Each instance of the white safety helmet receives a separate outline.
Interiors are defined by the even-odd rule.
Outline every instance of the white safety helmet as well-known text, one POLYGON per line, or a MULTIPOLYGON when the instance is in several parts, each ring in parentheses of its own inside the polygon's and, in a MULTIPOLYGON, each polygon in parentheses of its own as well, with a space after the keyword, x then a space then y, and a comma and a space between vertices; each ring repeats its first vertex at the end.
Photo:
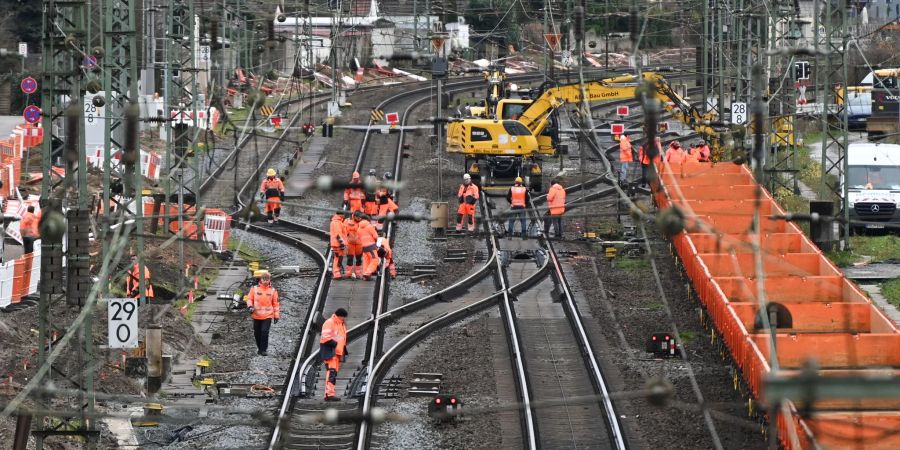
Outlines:
POLYGON ((471 181, 471 177, 470 174, 466 173, 463 176, 463 180, 466 181, 471 181))

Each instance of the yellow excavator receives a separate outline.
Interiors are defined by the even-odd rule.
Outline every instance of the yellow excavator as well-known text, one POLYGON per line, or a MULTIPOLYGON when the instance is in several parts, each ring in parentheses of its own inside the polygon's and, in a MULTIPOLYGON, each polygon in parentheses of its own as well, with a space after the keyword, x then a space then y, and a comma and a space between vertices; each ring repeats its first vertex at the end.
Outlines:
MULTIPOLYGON (((447 152, 452 153, 461 153, 465 155, 465 168, 475 181, 484 187, 498 184, 501 180, 522 176, 531 190, 538 191, 542 189, 541 157, 556 155, 558 145, 557 133, 549 131, 556 128, 554 112, 564 104, 575 104, 581 102, 582 92, 579 83, 543 89, 532 99, 505 99, 499 100, 493 113, 486 116, 449 120, 447 132, 447 152)), ((672 90, 663 76, 655 72, 644 72, 639 80, 635 75, 626 75, 584 83, 588 102, 600 102, 634 98, 645 81, 652 87, 654 96, 661 101, 665 110, 672 113, 675 118, 706 138, 715 153, 720 145, 719 133, 707 124, 716 119, 713 113, 704 114, 672 90)))

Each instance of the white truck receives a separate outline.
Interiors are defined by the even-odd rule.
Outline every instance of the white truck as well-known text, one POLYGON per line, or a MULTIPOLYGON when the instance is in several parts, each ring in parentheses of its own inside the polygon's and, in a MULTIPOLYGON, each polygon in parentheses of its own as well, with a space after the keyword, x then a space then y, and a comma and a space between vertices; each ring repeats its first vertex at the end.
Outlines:
POLYGON ((854 143, 849 146, 847 153, 848 161, 847 185, 848 191, 849 213, 853 229, 884 229, 886 224, 900 225, 900 163, 900 145, 876 143, 854 143))

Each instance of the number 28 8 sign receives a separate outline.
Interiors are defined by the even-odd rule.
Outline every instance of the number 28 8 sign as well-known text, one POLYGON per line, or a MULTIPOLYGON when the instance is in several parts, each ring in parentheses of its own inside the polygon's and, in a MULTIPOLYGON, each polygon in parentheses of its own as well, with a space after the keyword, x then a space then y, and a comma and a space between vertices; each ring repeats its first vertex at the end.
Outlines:
POLYGON ((137 348, 138 344, 138 307, 136 299, 128 298, 112 298, 108 300, 108 348, 137 348))

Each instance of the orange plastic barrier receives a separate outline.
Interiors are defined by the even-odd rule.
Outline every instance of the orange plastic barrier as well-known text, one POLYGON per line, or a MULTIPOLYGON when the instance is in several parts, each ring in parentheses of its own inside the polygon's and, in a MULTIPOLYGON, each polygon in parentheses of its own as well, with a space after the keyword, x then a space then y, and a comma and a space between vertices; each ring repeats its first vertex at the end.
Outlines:
MULTIPOLYGON (((660 208, 678 206, 686 218, 686 231, 673 237, 672 242, 697 293, 754 396, 759 398, 764 388, 764 377, 772 370, 769 357, 771 336, 763 328, 761 314, 765 314, 776 323, 775 343, 780 376, 796 376, 808 360, 815 360, 822 376, 864 376, 873 374, 895 376, 900 372, 900 331, 853 283, 849 281, 793 223, 767 217, 784 213, 767 191, 759 189, 747 167, 728 163, 718 165, 689 163, 681 165, 660 165, 660 182, 655 185, 654 196, 660 208), (752 247, 751 224, 759 203, 763 274, 758 273, 752 247), (760 311, 758 275, 764 275, 762 286, 768 306, 766 311, 760 311)), ((900 400, 874 398, 850 401, 838 400, 822 401, 815 404, 817 413, 806 419, 799 418, 798 405, 789 405, 790 416, 780 414, 776 423, 783 446, 790 449, 863 447, 878 449, 900 449, 900 400)))

